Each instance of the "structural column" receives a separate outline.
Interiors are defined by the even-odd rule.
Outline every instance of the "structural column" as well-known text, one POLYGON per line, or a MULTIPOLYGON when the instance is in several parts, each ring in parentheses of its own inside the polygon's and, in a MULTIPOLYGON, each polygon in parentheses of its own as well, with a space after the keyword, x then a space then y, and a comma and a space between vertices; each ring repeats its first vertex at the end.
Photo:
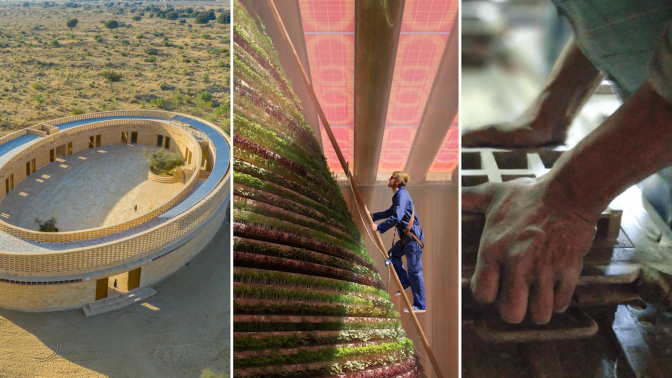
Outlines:
POLYGON ((402 21, 405 1, 385 1, 364 0, 355 2, 355 54, 354 147, 354 171, 357 182, 364 185, 373 183, 376 179, 381 151, 387 112, 402 21))

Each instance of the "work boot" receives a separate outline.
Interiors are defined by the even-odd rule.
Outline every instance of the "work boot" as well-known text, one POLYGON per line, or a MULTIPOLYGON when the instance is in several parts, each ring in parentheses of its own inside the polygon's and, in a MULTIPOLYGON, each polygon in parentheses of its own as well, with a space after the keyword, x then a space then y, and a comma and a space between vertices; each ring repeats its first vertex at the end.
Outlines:
MULTIPOLYGON (((403 286, 404 291, 408 290, 411 286, 411 284, 409 283, 405 283, 401 285, 403 286)), ((401 295, 401 291, 396 291, 394 294, 394 295, 399 296, 401 295)))
MULTIPOLYGON (((415 314, 416 313, 425 313, 426 311, 426 309, 422 309, 414 305, 412 308, 415 314)), ((403 311, 404 312, 408 313, 409 312, 408 308, 404 308, 403 311)))

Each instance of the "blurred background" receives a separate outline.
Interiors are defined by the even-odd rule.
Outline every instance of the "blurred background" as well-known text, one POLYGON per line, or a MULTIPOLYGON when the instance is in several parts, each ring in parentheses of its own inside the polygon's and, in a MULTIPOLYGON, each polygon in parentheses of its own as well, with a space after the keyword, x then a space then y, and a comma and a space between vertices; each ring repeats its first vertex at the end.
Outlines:
MULTIPOLYGON (((559 15, 550 0, 501 0, 479 1, 462 0, 462 48, 461 123, 463 130, 487 124, 513 120, 527 108, 539 92, 553 65, 572 33, 567 21, 559 15)), ((613 92, 609 82, 605 81, 597 92, 586 105, 570 129, 567 146, 571 148, 585 135, 595 128, 622 103, 613 92)))

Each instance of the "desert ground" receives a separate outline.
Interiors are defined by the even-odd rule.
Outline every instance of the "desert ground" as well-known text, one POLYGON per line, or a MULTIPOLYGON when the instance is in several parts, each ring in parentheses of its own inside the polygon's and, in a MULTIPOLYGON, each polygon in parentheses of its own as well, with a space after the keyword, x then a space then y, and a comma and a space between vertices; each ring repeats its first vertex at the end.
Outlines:
POLYGON ((230 9, 230 1, 120 2, 9 1, 0 3, 0 136, 41 122, 74 114, 108 110, 137 109, 167 109, 201 117, 228 128, 230 53, 230 25, 213 20, 204 25, 188 15, 212 10, 214 18, 230 9), (164 15, 172 6, 181 18, 172 21, 164 15), (117 21, 120 27, 109 29, 104 23, 111 20, 117 21), (78 21, 75 27, 67 27, 67 21, 74 19, 78 21))
POLYGON ((29 313, 0 309, 0 377, 25 378, 95 378, 99 377, 130 378, 176 378, 221 377, 229 371, 230 349, 230 232, 227 218, 210 243, 190 263, 159 283, 152 286, 158 293, 143 302, 115 311, 86 318, 82 310, 76 310, 52 313, 29 313), (211 373, 202 373, 207 368, 211 373))

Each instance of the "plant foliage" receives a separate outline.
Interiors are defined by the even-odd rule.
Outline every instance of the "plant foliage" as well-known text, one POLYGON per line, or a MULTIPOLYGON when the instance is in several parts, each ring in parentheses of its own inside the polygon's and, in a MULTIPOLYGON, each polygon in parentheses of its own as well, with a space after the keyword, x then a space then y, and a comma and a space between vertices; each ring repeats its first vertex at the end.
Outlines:
POLYGON ((154 152, 150 152, 143 148, 143 154, 148 160, 151 166, 156 170, 167 175, 172 175, 172 171, 177 167, 185 165, 185 159, 171 152, 167 152, 162 149, 154 152))

